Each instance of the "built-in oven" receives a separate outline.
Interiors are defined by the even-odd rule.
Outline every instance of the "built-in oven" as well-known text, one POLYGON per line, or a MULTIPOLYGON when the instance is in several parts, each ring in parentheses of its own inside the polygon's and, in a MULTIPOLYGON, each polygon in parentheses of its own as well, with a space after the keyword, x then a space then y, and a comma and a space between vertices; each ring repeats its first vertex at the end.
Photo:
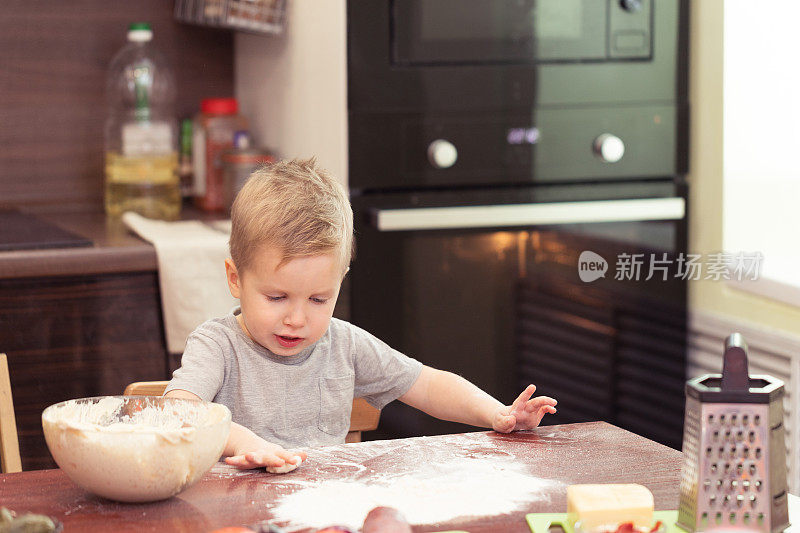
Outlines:
MULTIPOLYGON (((685 283, 676 269, 686 248, 686 186, 688 105, 686 99, 686 6, 679 0, 349 0, 347 8, 348 31, 349 183, 355 215, 357 253, 350 275, 351 320, 422 362, 462 374, 507 403, 530 381, 559 400, 559 412, 551 421, 607 420, 668 444, 680 446, 685 364, 685 283), (586 282, 580 271, 582 253, 589 270, 605 261, 606 275, 586 282), (640 280, 614 269, 631 256, 639 260, 640 280), (665 276, 646 275, 654 264, 665 276)), ((396 437, 462 430, 393 404, 385 409, 377 436, 396 437)))

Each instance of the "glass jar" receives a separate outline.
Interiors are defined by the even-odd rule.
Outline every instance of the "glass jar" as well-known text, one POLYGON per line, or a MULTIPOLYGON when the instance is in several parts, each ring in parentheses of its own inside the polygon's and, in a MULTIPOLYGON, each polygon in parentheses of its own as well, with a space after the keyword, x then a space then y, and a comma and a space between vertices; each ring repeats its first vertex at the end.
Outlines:
POLYGON ((221 157, 224 170, 224 198, 226 209, 229 211, 237 194, 252 173, 260 167, 275 161, 275 159, 268 151, 252 147, 249 134, 244 131, 235 132, 234 141, 234 147, 223 152, 221 157))
POLYGON ((247 131, 248 123, 246 118, 238 114, 238 101, 234 98, 211 98, 201 101, 201 112, 196 116, 193 126, 193 144, 192 142, 194 168, 195 200, 197 207, 207 211, 223 211, 226 207, 224 192, 224 174, 221 156, 224 151, 233 148, 234 134, 238 131, 247 131))

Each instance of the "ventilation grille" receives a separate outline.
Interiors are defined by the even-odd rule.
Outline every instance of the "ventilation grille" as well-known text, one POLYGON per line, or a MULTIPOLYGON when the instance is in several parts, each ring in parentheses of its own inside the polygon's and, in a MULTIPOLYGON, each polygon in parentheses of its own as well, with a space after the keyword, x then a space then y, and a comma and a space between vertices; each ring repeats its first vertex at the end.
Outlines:
POLYGON ((705 373, 721 373, 724 340, 731 332, 738 332, 742 334, 748 346, 749 372, 753 374, 768 374, 785 382, 784 412, 784 423, 786 434, 787 464, 787 479, 791 493, 796 493, 800 488, 800 468, 796 451, 800 449, 800 428, 797 423, 796 417, 800 411, 800 395, 797 391, 800 384, 800 337, 795 337, 783 332, 771 331, 740 321, 736 321, 707 313, 691 312, 689 318, 688 355, 687 378, 693 378, 705 373))
POLYGON ((559 403, 557 414, 551 417, 550 422, 556 424, 610 419, 613 414, 613 356, 614 334, 612 309, 599 301, 581 302, 556 295, 545 293, 523 284, 518 292, 517 333, 516 337, 520 375, 523 383, 536 383, 538 394, 555 397, 559 403))
POLYGON ((618 425, 639 434, 680 449, 684 422, 686 338, 685 311, 659 305, 658 301, 640 300, 636 302, 621 301, 616 304, 617 335, 616 402, 618 425))

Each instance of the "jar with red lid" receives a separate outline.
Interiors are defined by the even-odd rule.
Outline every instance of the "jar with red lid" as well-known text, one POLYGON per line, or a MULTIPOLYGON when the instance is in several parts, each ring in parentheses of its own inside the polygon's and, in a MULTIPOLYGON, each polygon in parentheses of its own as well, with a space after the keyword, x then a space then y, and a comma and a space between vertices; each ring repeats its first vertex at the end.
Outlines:
POLYGON ((221 211, 226 209, 224 186, 224 170, 221 157, 223 152, 233 147, 235 132, 248 129, 248 120, 238 113, 238 101, 234 98, 209 98, 201 101, 201 111, 195 118, 193 128, 193 155, 196 203, 199 208, 209 211, 221 211))
POLYGON ((245 131, 240 131, 235 133, 233 149, 223 151, 221 158, 224 170, 224 200, 227 211, 231 208, 236 195, 253 172, 263 166, 275 162, 275 157, 268 151, 251 146, 250 135, 245 131))

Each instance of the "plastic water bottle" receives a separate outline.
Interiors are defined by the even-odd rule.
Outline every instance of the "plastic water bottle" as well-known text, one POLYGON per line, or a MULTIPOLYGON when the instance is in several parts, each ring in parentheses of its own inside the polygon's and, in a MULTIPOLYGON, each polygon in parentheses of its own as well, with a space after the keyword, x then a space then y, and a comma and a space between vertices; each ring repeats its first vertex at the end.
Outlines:
POLYGON ((137 23, 129 25, 128 42, 112 59, 107 76, 108 113, 105 128, 105 208, 108 216, 117 217, 126 211, 133 211, 147 217, 168 220, 178 218, 181 206, 181 195, 177 164, 178 127, 174 109, 175 89, 174 77, 164 57, 151 43, 153 33, 148 23, 137 23))

